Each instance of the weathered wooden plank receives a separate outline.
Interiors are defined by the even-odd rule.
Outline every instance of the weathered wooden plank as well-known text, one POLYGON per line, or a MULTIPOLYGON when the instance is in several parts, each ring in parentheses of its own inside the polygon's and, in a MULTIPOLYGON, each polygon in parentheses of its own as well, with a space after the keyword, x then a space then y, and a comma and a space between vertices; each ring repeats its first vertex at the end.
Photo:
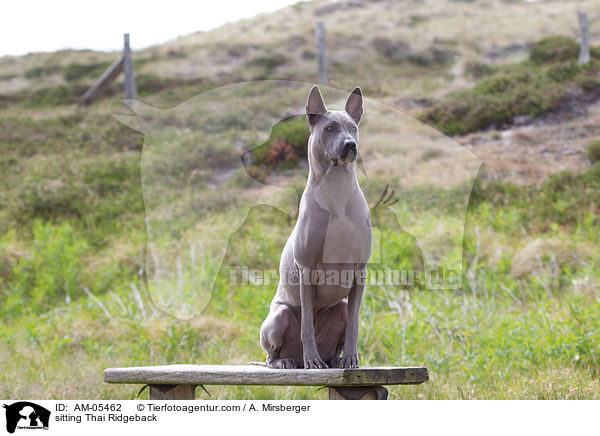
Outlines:
POLYGON ((328 369, 272 369, 258 366, 232 365, 169 365, 165 366, 131 367, 127 368, 109 368, 104 371, 104 381, 108 383, 132 383, 156 385, 160 384, 225 385, 276 385, 299 386, 349 386, 419 384, 428 380, 428 373, 426 367, 369 367, 353 369, 332 368, 328 369))
POLYGON ((117 77, 122 70, 124 65, 124 58, 122 55, 114 62, 86 92, 81 99, 81 103, 85 105, 89 104, 108 87, 113 80, 117 77))

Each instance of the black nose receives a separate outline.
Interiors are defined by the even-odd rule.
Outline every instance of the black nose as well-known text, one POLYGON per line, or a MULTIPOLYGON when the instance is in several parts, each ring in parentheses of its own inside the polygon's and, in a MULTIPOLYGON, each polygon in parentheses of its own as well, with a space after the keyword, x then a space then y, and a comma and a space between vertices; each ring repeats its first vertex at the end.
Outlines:
POLYGON ((356 155, 357 153, 357 147, 355 142, 353 141, 347 141, 344 143, 346 150, 351 151, 356 155))

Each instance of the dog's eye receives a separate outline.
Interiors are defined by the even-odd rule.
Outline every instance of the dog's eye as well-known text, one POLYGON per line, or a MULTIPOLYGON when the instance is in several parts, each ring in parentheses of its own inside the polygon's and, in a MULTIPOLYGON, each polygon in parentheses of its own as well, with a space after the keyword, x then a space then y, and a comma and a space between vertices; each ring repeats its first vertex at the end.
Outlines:
POLYGON ((327 131, 331 131, 329 132, 333 131, 334 127, 333 129, 333 126, 328 126, 327 129, 327 131))

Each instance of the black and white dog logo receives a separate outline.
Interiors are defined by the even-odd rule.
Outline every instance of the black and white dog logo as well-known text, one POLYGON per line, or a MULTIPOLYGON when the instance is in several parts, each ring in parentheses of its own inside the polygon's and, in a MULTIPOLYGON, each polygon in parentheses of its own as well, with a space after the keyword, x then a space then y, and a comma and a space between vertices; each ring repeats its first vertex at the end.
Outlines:
POLYGON ((9 433, 14 433, 17 428, 22 429, 48 429, 50 415, 50 411, 41 406, 30 402, 22 401, 7 405, 2 405, 6 410, 6 428, 9 433))

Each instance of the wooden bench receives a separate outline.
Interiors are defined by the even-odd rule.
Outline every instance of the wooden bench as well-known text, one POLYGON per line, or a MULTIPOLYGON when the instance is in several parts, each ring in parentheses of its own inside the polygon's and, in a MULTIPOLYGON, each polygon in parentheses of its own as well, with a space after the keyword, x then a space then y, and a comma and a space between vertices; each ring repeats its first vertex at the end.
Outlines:
POLYGON ((106 369, 103 374, 104 382, 111 383, 143 384, 150 386, 150 400, 195 400, 195 389, 197 385, 248 385, 299 386, 320 386, 329 387, 329 400, 375 399, 380 400, 387 400, 388 392, 384 385, 420 384, 428 380, 428 372, 426 367, 366 367, 354 369, 333 368, 329 369, 271 369, 263 366, 247 365, 169 365, 165 366, 155 366, 106 369))

